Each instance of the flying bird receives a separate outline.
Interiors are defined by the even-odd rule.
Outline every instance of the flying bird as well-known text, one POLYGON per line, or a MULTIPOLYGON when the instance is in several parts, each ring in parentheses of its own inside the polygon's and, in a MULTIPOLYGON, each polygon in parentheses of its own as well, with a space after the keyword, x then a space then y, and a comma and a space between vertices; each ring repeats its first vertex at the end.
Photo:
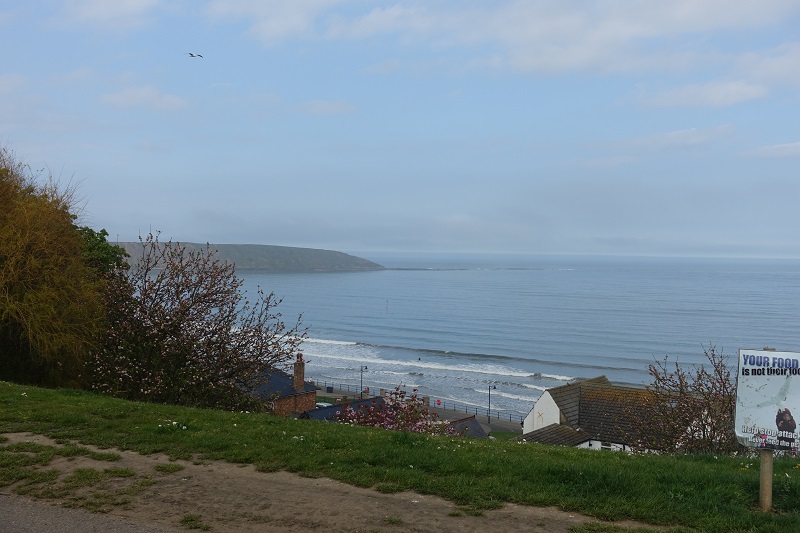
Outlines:
POLYGON ((189 52, 186 53, 190 56, 190 58, 200 57, 198 58, 202 58, 204 57, 200 54, 193 53, 189 52))

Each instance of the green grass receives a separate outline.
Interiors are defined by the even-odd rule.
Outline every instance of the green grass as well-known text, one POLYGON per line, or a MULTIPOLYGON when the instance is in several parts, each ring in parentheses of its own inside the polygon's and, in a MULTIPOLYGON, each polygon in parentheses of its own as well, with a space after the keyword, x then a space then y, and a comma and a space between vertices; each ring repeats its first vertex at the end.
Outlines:
POLYGON ((333 396, 330 397, 317 395, 316 400, 318 402, 322 402, 334 404, 336 398, 333 396))
MULTIPOLYGON (((262 414, 215 411, 122 401, 75 390, 48 390, 0 382, 0 432, 28 432, 50 436, 58 441, 163 454, 174 460, 222 460, 239 464, 252 464, 262 471, 285 470, 309 477, 327 477, 361 487, 371 487, 384 492, 412 491, 440 496, 454 502, 464 514, 478 514, 510 502, 524 505, 555 506, 567 511, 585 513, 601 520, 633 519, 652 524, 679 527, 686 531, 774 532, 800 531, 800 470, 797 459, 776 458, 774 466, 773 514, 758 512, 758 459, 742 457, 632 455, 525 444, 504 440, 434 437, 310 421, 286 419, 262 414)), ((0 485, 31 483, 31 467, 39 465, 38 477, 53 475, 42 469, 57 450, 31 445, 0 446, 0 485)), ((83 473, 86 483, 96 476, 110 473, 83 473)), ((70 453, 81 453, 81 446, 70 445, 70 453)))
POLYGON ((174 463, 167 463, 165 464, 159 464, 154 466, 154 469, 158 472, 165 474, 168 474, 180 471, 184 469, 184 466, 174 463))
MULTIPOLYGON (((104 485, 105 481, 114 478, 132 478, 136 475, 133 470, 126 468, 108 468, 101 470, 90 468, 78 468, 72 473, 59 480, 59 470, 46 470, 26 469, 16 481, 14 492, 39 498, 63 500, 66 507, 79 507, 98 512, 106 512, 114 507, 126 505, 130 502, 129 495, 148 485, 147 480, 139 480, 129 487, 121 490, 105 490, 104 485)), ((6 457, 20 452, 12 447, 0 448, 0 457, 6 457)), ((59 448, 53 448, 54 455, 61 455, 59 448)))
POLYGON ((504 441, 512 440, 520 436, 522 434, 518 431, 492 431, 489 435, 497 440, 506 440, 504 441))
POLYGON ((3 437, 0 440, 0 487, 14 485, 14 493, 47 499, 59 499, 68 507, 79 507, 98 512, 106 512, 115 507, 125 505, 130 502, 129 495, 139 491, 151 484, 149 479, 135 479, 126 488, 107 490, 104 485, 107 480, 123 478, 136 478, 136 473, 130 468, 111 467, 100 470, 92 468, 78 468, 70 474, 63 477, 58 469, 45 469, 55 457, 62 457, 71 460, 82 455, 97 461, 114 462, 120 460, 120 455, 116 453, 92 451, 84 447, 71 444, 50 446, 26 442, 4 445, 9 440, 3 437))
POLYGON ((211 530, 211 526, 207 524, 202 522, 202 516, 195 514, 187 514, 182 517, 180 523, 188 529, 199 529, 203 531, 207 531, 211 530))

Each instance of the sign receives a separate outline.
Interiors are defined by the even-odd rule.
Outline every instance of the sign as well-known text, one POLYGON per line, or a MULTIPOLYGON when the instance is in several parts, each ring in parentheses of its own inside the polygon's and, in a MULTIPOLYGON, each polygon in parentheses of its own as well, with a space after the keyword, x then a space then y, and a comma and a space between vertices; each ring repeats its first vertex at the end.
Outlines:
POLYGON ((748 447, 779 450, 797 450, 800 440, 794 415, 800 415, 800 353, 768 350, 751 350, 739 349, 738 362, 735 420, 735 433, 739 443, 748 447))

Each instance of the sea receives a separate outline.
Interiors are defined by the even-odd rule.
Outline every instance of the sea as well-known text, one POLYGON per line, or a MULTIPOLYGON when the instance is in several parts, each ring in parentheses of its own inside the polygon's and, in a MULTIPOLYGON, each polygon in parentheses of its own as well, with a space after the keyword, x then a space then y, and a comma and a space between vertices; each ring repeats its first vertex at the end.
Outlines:
POLYGON ((301 347, 306 363, 306 377, 322 385, 351 388, 417 390, 435 405, 516 420, 526 415, 544 390, 581 379, 604 375, 616 384, 642 386, 649 384, 648 364, 668 358, 670 364, 697 365, 704 363, 704 350, 712 348, 730 356, 729 364, 736 370, 738 350, 770 347, 782 351, 800 351, 800 260, 533 255, 356 253, 388 268, 380 271, 297 273, 237 270, 251 299, 258 287, 283 299, 277 308, 286 324, 293 324, 300 314, 309 333, 301 347))

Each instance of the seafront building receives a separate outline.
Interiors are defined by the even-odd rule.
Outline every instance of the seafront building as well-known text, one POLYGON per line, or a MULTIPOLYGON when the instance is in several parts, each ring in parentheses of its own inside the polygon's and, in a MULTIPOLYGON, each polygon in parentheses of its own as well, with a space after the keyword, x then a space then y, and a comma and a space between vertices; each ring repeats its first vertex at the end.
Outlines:
POLYGON ((641 428, 640 421, 650 394, 646 389, 614 385, 604 375, 549 389, 542 394, 523 421, 523 435, 517 439, 522 442, 535 442, 543 444, 568 446, 599 450, 631 451, 631 441, 641 428))

